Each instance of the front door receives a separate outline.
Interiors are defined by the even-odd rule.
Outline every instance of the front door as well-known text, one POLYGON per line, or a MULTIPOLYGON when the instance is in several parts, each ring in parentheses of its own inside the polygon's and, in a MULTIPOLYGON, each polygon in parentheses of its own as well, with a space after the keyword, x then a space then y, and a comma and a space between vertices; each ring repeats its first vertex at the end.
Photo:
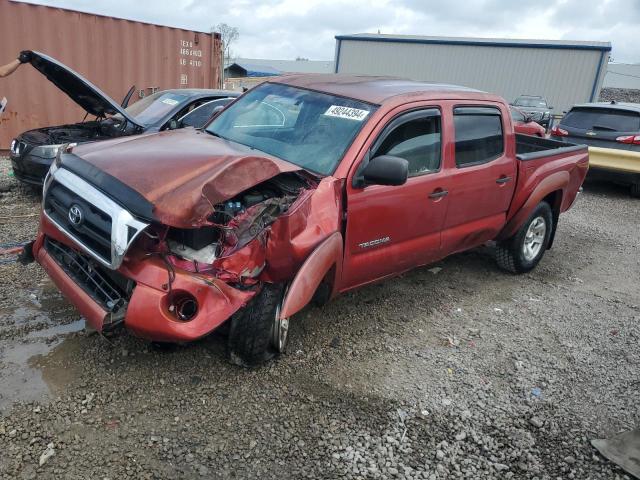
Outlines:
POLYGON ((406 159, 409 164, 409 177, 405 185, 397 186, 384 186, 378 185, 356 186, 350 181, 347 187, 347 207, 345 252, 341 290, 345 290, 428 263, 439 257, 440 245, 440 235, 447 208, 448 180, 442 165, 443 152, 442 123, 440 110, 434 107, 424 107, 392 118, 372 145, 364 160, 381 155, 391 155, 406 159))

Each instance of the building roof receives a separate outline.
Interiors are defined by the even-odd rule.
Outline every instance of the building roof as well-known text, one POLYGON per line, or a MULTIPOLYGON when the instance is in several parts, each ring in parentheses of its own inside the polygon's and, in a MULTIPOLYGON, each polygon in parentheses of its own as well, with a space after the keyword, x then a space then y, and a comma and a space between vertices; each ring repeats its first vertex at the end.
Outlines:
POLYGON ((239 69, 244 71, 244 76, 251 77, 256 77, 277 76, 282 74, 282 72, 272 67, 265 65, 258 65, 242 62, 235 62, 231 64, 226 66, 224 70, 235 69, 239 69))
POLYGON ((518 39, 484 38, 464 37, 449 37, 431 36, 378 34, 360 33, 359 34, 343 35, 335 36, 336 40, 346 40, 425 44, 460 45, 507 47, 534 48, 591 50, 611 51, 611 42, 556 40, 518 39))
POLYGON ((275 82, 359 100, 375 104, 381 104, 389 99, 400 95, 425 94, 433 98, 450 98, 459 96, 465 93, 476 93, 480 99, 499 99, 499 97, 477 90, 460 86, 422 82, 400 79, 393 77, 348 75, 344 74, 313 74, 311 75, 290 75, 277 78, 275 82))
POLYGON ((310 60, 289 60, 261 59, 237 58, 233 63, 244 64, 249 64, 255 66, 267 66, 282 73, 333 73, 334 69, 334 62, 331 60, 326 61, 310 60))

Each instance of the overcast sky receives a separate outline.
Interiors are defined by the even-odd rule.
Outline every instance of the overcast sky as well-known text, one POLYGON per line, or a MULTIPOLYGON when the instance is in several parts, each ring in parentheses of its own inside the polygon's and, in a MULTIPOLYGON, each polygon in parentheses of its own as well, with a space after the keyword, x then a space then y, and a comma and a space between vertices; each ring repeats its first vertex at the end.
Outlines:
POLYGON ((615 61, 640 64, 640 42, 638 38, 640 23, 640 0, 570 0, 521 2, 517 0, 396 0, 235 0, 225 1, 203 0, 156 0, 152 2, 132 2, 128 0, 38 0, 30 2, 191 29, 207 31, 220 22, 239 28, 240 38, 231 48, 236 56, 248 58, 293 59, 298 56, 316 60, 334 60, 335 34, 366 33, 433 35, 609 41, 613 44, 612 56, 615 61))

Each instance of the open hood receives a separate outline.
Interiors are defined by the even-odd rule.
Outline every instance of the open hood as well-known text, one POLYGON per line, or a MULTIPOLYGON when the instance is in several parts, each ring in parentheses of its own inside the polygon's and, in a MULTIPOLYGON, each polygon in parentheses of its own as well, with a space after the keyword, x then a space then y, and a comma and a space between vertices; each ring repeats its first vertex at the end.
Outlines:
MULTIPOLYGON (((299 171, 300 167, 264 153, 190 128, 147 135, 121 137, 100 142, 87 143, 73 148, 73 154, 63 155, 62 162, 63 166, 91 182, 107 193, 114 194, 116 188, 111 179, 115 179, 134 191, 139 199, 151 207, 153 215, 145 215, 170 226, 182 228, 191 228, 204 225, 216 205, 281 173, 299 171)), ((123 199, 119 197, 115 199, 124 204, 123 199)))
POLYGON ((119 113, 128 121, 135 125, 143 127, 130 116, 126 112, 120 105, 94 85, 79 74, 60 62, 42 53, 34 51, 32 54, 31 64, 35 68, 80 106, 91 115, 102 117, 119 113))

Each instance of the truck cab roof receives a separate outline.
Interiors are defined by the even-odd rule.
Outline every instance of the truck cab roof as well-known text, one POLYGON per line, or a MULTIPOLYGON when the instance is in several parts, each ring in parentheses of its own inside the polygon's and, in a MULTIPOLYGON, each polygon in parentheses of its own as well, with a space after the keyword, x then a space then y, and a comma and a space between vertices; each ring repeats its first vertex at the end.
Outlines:
POLYGON ((478 90, 462 86, 414 81, 395 77, 350 75, 340 74, 315 74, 313 75, 291 75, 275 78, 269 81, 275 83, 279 83, 358 100, 373 104, 380 105, 393 99, 397 100, 404 96, 413 100, 422 99, 464 98, 504 102, 501 97, 478 90))

